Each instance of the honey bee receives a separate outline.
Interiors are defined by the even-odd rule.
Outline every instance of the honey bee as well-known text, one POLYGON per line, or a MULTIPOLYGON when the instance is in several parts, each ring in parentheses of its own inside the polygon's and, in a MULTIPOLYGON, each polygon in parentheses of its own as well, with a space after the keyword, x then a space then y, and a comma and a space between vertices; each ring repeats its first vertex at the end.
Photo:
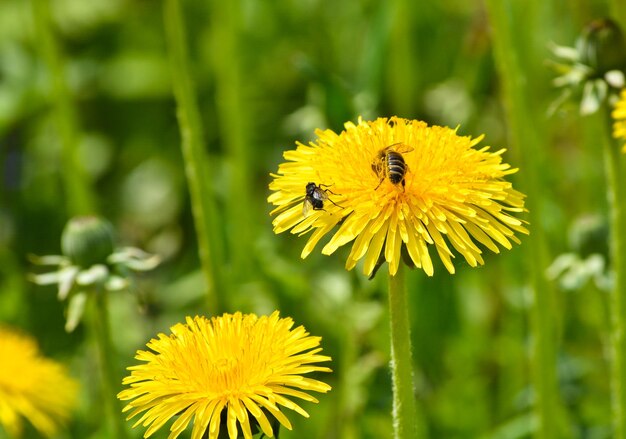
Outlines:
POLYGON ((321 184, 319 185, 313 182, 309 182, 306 186, 306 192, 304 201, 303 206, 303 216, 307 216, 311 209, 316 210, 324 210, 324 201, 328 200, 335 205, 339 207, 342 207, 338 205, 328 197, 328 193, 335 194, 328 189, 323 189, 321 184))
POLYGON ((374 172, 380 177, 380 181, 376 187, 375 190, 380 186, 385 178, 388 178, 391 183, 396 185, 401 183, 404 190, 405 182, 405 175, 408 169, 407 165, 402 154, 411 152, 414 148, 404 143, 399 142, 388 146, 380 150, 377 154, 371 166, 374 172))

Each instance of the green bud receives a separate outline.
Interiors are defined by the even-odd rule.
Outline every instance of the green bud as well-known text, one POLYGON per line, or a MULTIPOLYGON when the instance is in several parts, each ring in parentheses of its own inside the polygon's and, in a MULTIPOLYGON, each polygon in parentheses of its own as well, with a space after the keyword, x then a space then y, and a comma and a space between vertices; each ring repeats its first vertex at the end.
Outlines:
POLYGON ((577 42, 577 49, 580 55, 581 62, 594 70, 594 77, 602 77, 608 72, 612 70, 624 70, 626 67, 626 43, 618 24, 609 19, 599 19, 591 22, 586 26, 577 42))
POLYGON ((62 234, 61 241, 62 253, 71 260, 72 264, 82 267, 89 267, 96 264, 106 264, 107 258, 114 251, 114 231, 112 226, 107 220, 93 216, 74 217, 67 223, 62 234))

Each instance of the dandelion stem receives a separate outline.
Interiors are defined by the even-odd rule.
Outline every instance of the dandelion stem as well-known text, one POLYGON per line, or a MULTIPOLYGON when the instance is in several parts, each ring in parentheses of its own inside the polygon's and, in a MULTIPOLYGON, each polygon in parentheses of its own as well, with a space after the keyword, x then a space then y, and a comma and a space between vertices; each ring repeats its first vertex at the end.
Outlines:
POLYGON ((217 291, 223 291, 224 280, 223 273, 223 255, 219 237, 223 235, 217 232, 217 211, 214 194, 210 180, 206 178, 207 160, 201 120, 196 98, 194 86, 191 79, 186 44, 186 31, 179 0, 164 0, 164 20, 170 60, 174 92, 177 103, 177 112, 182 139, 182 149, 186 175, 191 198, 191 206, 198 238, 199 254, 207 289, 207 299, 210 312, 219 313, 221 309, 217 291))
POLYGON ((563 433, 561 417, 564 413, 558 394, 555 345, 556 332, 553 324, 554 293, 543 273, 548 264, 547 240, 542 226, 543 214, 541 177, 541 120, 536 117, 540 112, 532 111, 529 97, 533 90, 529 71, 522 59, 515 38, 520 38, 514 34, 515 26, 511 19, 516 15, 511 10, 516 2, 497 0, 487 0, 487 6, 493 33, 492 38, 499 75, 504 87, 504 99, 507 107, 510 137, 510 141, 519 153, 523 171, 520 176, 525 178, 530 223, 533 227, 526 248, 528 255, 533 302, 531 313, 533 344, 533 350, 531 359, 533 384, 536 395, 535 412, 538 422, 537 438, 550 439, 561 437, 563 433))
POLYGON ((105 417, 108 421, 109 426, 113 428, 116 438, 123 439, 127 437, 126 432, 121 414, 121 408, 116 397, 118 387, 122 380, 117 377, 113 361, 115 351, 111 342, 109 321, 107 292, 102 289, 94 291, 95 301, 94 313, 92 317, 99 355, 100 365, 102 376, 102 399, 105 411, 105 417))
MULTIPOLYGON (((620 439, 626 438, 626 258, 624 254, 626 250, 626 186, 624 180, 622 157, 619 145, 606 135, 603 143, 607 185, 607 191, 610 213, 610 258, 613 274, 613 286, 611 294, 611 308, 612 334, 611 338, 612 350, 612 410, 614 429, 614 437, 620 439)), ((601 112, 603 118, 608 120, 608 114, 601 112)))
POLYGON ((422 431, 418 436, 418 426, 422 425, 418 420, 415 398, 410 335, 410 326, 403 264, 401 263, 395 276, 389 276, 389 308, 391 332, 391 366, 393 389, 393 407, 394 439, 412 439, 425 436, 422 431))
POLYGON ((51 91, 54 108, 53 114, 62 146, 62 169, 60 173, 63 180, 68 216, 73 216, 94 213, 95 203, 83 169, 81 166, 78 153, 79 135, 77 126, 75 110, 66 78, 64 62, 53 31, 49 0, 36 0, 32 2, 37 42, 48 69, 51 83, 51 91))

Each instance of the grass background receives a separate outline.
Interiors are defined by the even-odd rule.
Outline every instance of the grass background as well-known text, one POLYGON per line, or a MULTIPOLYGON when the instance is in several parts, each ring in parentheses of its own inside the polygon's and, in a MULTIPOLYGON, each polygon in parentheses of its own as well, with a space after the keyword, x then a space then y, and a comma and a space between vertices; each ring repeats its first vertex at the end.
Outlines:
MULTIPOLYGON (((26 281, 27 254, 58 254, 62 225, 82 206, 89 206, 116 224, 120 242, 160 254, 165 262, 156 270, 137 279, 136 291, 111 296, 114 357, 121 377, 137 349, 187 315, 240 311, 266 314, 277 309, 323 339, 324 352, 333 357, 334 374, 325 378, 334 388, 315 405, 305 404, 310 420, 293 413, 294 432, 280 431, 283 438, 390 438, 392 433, 386 281, 383 275, 370 282, 358 271, 344 272, 345 249, 330 257, 315 253, 302 262, 299 256, 305 240, 286 234, 274 236, 267 201, 269 177, 296 140, 308 141, 318 126, 341 130, 345 121, 395 115, 455 127, 464 135, 486 134, 483 144, 507 148, 512 137, 532 139, 533 144, 511 145, 504 159, 518 167, 531 155, 537 161, 542 213, 521 245, 499 255, 485 254, 485 266, 474 270, 457 257, 454 277, 438 264, 432 279, 417 271, 407 272, 418 401, 433 438, 525 438, 535 431, 529 358, 532 347, 527 243, 541 227, 550 260, 573 250, 577 220, 584 215, 606 216, 606 193, 598 122, 578 116, 575 104, 548 118, 545 111, 558 92, 551 87, 549 42, 572 46, 580 29, 591 19, 608 15, 608 5, 601 1, 507 1, 503 10, 512 36, 509 49, 518 54, 534 123, 518 128, 533 135, 510 132, 495 61, 491 29, 485 3, 450 0, 413 4, 405 0, 334 2, 326 0, 286 1, 181 1, 187 30, 189 69, 195 87, 207 157, 205 173, 217 220, 209 237, 217 253, 221 276, 220 287, 212 291, 220 309, 208 309, 180 144, 162 3, 144 0, 54 0, 49 8, 54 40, 36 22, 33 8, 39 1, 2 0, 0 10, 0 321, 35 334, 45 354, 66 362, 82 384, 80 405, 67 432, 58 437, 102 438, 96 353, 89 327, 83 324, 72 335, 63 332, 63 305, 56 300, 54 288, 38 287, 26 281), (69 106, 64 108, 48 57, 56 46, 60 52, 59 71, 65 74, 69 106), (67 162, 67 141, 74 142, 75 162, 67 162), (85 189, 81 195, 66 190, 79 184, 85 189)), ((551 313, 555 327, 559 391, 567 412, 563 419, 575 438, 609 438, 608 295, 589 281, 568 292, 555 283, 556 295, 551 313)), ((512 178, 519 191, 528 191, 528 172, 523 168, 512 178)), ((605 234, 590 240, 595 251, 606 253, 605 234)), ((142 437, 139 428, 130 437, 142 437)))

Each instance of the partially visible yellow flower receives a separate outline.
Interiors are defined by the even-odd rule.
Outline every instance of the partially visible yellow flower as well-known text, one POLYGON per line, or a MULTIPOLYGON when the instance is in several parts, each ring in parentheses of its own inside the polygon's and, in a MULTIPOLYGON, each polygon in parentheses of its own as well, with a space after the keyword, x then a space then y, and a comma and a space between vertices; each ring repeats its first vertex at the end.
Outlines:
POLYGON ((294 322, 289 318, 280 318, 277 311, 269 316, 235 313, 207 319, 203 317, 187 318, 186 323, 173 326, 170 335, 161 334, 147 344, 150 351, 138 351, 135 358, 146 363, 127 368, 133 372, 122 381, 129 388, 119 393, 120 400, 131 400, 123 411, 131 411, 128 419, 145 412, 133 426, 141 424, 147 428, 144 437, 149 437, 173 417, 179 416, 170 428, 168 439, 176 439, 194 417, 191 439, 216 439, 225 426, 230 439, 238 438, 238 424, 246 439, 251 439, 254 428, 259 428, 266 436, 273 437, 274 431, 271 424, 274 418, 290 430, 292 425, 278 406, 289 408, 308 418, 308 413, 288 397, 297 398, 311 402, 318 400, 303 391, 328 392, 331 386, 302 375, 317 371, 330 372, 329 368, 313 364, 332 360, 327 356, 319 355, 321 338, 310 336, 302 326, 292 329, 294 322))
POLYGON ((626 89, 623 89, 621 92, 619 101, 617 102, 615 107, 612 113, 612 116, 615 121, 613 127, 613 137, 621 140, 625 141, 622 152, 626 153, 626 89))
POLYGON ((277 206, 270 214, 278 214, 273 221, 275 233, 290 229, 295 234, 312 233, 302 252, 303 258, 309 255, 321 238, 339 225, 338 229, 322 250, 322 254, 331 254, 341 246, 355 240, 345 266, 350 270, 364 257, 364 274, 371 275, 382 256, 388 263, 391 276, 397 272, 404 246, 413 264, 432 276, 434 270, 428 246, 433 246, 449 272, 454 273, 452 248, 461 254, 472 267, 484 263, 479 243, 498 254, 499 244, 509 250, 512 242, 519 243, 516 233, 528 233, 521 220, 512 215, 524 211, 524 196, 503 178, 518 171, 502 161, 503 149, 490 153, 489 147, 473 148, 483 139, 458 136, 455 130, 445 127, 429 126, 424 122, 393 117, 377 119, 371 122, 345 123, 345 130, 338 134, 330 130, 316 130, 318 139, 308 145, 298 143, 296 149, 284 152, 285 163, 281 164, 270 185, 272 192, 267 201, 277 206), (385 174, 386 165, 379 160, 381 150, 393 145, 394 150, 400 151, 406 163, 403 184, 398 181, 394 184, 385 174), (319 184, 329 202, 323 202, 323 209, 312 210, 307 216, 303 215, 301 202, 308 182, 319 184))
POLYGON ((75 404, 78 385, 68 374, 66 368, 61 364, 42 356, 34 339, 29 336, 0 325, 0 424, 13 437, 19 437, 23 429, 23 418, 27 419, 42 435, 49 437, 55 435, 61 425, 68 420, 71 411, 75 404))

